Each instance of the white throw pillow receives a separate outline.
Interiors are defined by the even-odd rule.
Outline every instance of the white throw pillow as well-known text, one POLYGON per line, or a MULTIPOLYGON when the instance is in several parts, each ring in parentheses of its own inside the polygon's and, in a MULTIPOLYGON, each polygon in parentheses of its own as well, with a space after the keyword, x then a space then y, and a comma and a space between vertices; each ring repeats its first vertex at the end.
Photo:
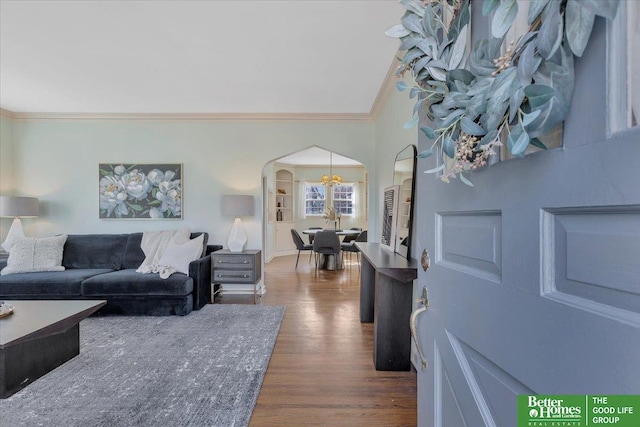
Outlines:
POLYGON ((31 272, 56 271, 62 271, 66 269, 61 265, 63 254, 64 245, 67 239, 67 235, 60 235, 60 236, 41 238, 33 238, 27 237, 16 240, 12 245, 7 262, 7 266, 0 271, 0 275, 31 272))
POLYGON ((189 275, 189 264, 193 261, 199 259, 203 252, 204 236, 202 233, 201 235, 184 243, 177 242, 175 238, 167 245, 159 262, 159 266, 170 267, 177 271, 189 275))

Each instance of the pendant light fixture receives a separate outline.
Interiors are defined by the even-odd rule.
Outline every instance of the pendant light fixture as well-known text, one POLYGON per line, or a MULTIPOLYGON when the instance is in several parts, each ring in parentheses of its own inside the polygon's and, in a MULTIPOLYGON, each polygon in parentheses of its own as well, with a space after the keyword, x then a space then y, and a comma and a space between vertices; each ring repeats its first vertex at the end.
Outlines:
POLYGON ((331 174, 327 175, 326 174, 322 176, 321 181, 323 185, 327 185, 327 184, 331 187, 334 185, 338 185, 342 184, 343 180, 342 177, 336 174, 333 174, 332 165, 332 152, 330 152, 330 173, 331 174))

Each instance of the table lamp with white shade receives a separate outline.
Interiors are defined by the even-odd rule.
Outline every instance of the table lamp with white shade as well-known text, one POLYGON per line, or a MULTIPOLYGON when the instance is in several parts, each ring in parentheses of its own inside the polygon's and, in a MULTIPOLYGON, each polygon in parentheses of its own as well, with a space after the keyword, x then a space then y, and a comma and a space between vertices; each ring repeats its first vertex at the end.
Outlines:
POLYGON ((241 219, 242 216, 254 216, 254 197, 250 195, 222 195, 222 214, 225 216, 234 216, 235 218, 228 240, 228 246, 230 251, 235 252, 241 252, 247 240, 246 234, 242 226, 241 219))
POLYGON ((38 199, 34 197, 0 196, 0 217, 9 217, 14 219, 5 241, 1 245, 4 250, 9 252, 12 245, 17 239, 25 237, 20 218, 35 217, 39 216, 39 210, 38 199))

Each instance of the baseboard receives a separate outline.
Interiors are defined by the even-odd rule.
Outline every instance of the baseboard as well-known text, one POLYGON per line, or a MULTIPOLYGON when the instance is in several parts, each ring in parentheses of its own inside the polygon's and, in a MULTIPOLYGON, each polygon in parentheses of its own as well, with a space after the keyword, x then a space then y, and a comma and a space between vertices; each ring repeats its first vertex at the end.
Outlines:
POLYGON ((296 249, 292 250, 286 251, 280 251, 276 253, 273 254, 272 259, 276 257, 292 255, 296 255, 298 251, 296 249))
MULTIPOLYGON (((222 293, 229 295, 253 295, 254 291, 254 285, 237 285, 239 284, 228 285, 222 284, 222 293)), ((258 284, 256 291, 257 295, 264 295, 266 292, 266 287, 262 284, 258 284)))

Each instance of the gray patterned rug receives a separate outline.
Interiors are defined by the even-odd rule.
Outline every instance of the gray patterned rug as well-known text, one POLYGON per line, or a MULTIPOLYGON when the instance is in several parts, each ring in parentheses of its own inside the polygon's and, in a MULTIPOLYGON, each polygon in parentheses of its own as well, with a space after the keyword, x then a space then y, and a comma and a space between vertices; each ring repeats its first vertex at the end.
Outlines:
POLYGON ((199 426, 241 426, 248 425, 284 314, 284 307, 240 305, 209 305, 184 317, 93 317, 80 322, 80 355, 39 379, 11 397, 0 401, 0 425, 5 426, 199 426))

